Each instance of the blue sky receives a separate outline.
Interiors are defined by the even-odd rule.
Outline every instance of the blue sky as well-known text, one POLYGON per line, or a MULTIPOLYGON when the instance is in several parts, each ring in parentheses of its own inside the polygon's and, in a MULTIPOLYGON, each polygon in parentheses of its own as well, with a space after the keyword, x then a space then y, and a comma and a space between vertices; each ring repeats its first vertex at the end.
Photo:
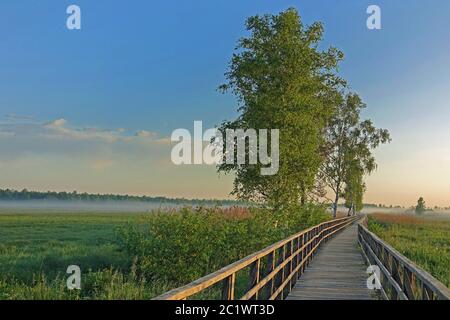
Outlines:
POLYGON ((339 70, 368 105, 365 115, 373 119, 378 126, 388 128, 393 136, 393 144, 378 149, 379 169, 368 181, 367 201, 408 204, 422 195, 439 205, 450 205, 446 197, 450 191, 450 150, 447 142, 450 137, 448 128, 450 88, 450 2, 441 0, 383 1, 350 0, 346 1, 271 1, 267 0, 249 1, 109 1, 103 0, 41 1, 9 0, 0 3, 0 116, 4 133, 0 140, 0 147, 9 152, 0 156, 1 187, 111 192, 196 197, 225 197, 230 188, 231 178, 218 179, 213 168, 173 168, 163 160, 170 161, 170 152, 162 147, 162 141, 176 128, 192 128, 194 120, 202 120, 205 126, 213 126, 222 120, 234 118, 236 102, 232 96, 219 94, 216 89, 224 80, 223 74, 238 38, 246 34, 244 24, 246 17, 256 14, 276 13, 289 7, 297 7, 306 25, 318 20, 325 24, 324 48, 331 44, 343 50, 346 57, 339 70), (371 31, 366 28, 366 9, 369 4, 379 4, 382 14, 382 30, 371 31), (66 28, 66 7, 71 4, 80 5, 82 14, 82 30, 71 31, 66 28), (67 148, 68 143, 42 140, 43 129, 76 140, 67 148), (135 140, 152 139, 151 147, 139 145, 135 140), (195 187, 185 181, 192 177, 197 181, 195 187), (125 139, 134 141, 135 147, 126 146, 125 139), (28 172, 21 178, 13 172, 28 172))

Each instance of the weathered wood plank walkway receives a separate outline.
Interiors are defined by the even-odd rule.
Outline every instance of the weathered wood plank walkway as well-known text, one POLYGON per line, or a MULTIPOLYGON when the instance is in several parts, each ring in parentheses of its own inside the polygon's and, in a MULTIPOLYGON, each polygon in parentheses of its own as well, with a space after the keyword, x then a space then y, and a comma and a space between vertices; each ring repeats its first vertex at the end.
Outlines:
POLYGON ((289 300, 345 300, 349 299, 356 300, 365 300, 374 299, 372 291, 368 290, 366 286, 366 281, 368 276, 363 258, 357 242, 357 224, 355 223, 343 230, 321 247, 286 299, 289 300))

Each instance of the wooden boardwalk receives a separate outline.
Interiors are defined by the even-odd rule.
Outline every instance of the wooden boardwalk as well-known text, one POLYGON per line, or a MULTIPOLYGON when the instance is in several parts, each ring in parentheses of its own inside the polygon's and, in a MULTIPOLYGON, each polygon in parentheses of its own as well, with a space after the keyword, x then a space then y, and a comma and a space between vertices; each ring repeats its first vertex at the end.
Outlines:
POLYGON ((196 299, 197 295, 214 286, 221 289, 222 300, 249 299, 265 300, 282 299, 287 296, 286 300, 366 300, 382 298, 395 300, 399 299, 450 300, 450 290, 441 283, 373 234, 365 227, 366 219, 359 224, 360 216, 354 216, 326 221, 297 233, 186 285, 169 291, 155 298, 157 300, 177 300, 196 299), (363 252, 369 264, 377 265, 382 273, 380 290, 368 290, 366 284, 368 276, 365 262, 363 258, 363 252), (248 272, 247 290, 235 297, 236 277, 237 272, 248 272), (298 280, 297 277, 302 268, 309 261, 311 262, 298 280), (361 244, 363 251, 358 247, 358 240, 361 244), (290 286, 295 282, 294 288, 290 286))
POLYGON ((355 223, 340 232, 321 247, 286 299, 289 300, 365 300, 376 299, 372 292, 366 288, 366 281, 369 275, 365 273, 367 267, 364 261, 360 250, 358 246, 357 224, 355 223))

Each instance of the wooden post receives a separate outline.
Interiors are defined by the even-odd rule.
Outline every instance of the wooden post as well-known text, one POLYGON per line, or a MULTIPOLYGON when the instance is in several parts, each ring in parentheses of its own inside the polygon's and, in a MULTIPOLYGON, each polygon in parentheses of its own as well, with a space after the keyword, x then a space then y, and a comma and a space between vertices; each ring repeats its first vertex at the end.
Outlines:
MULTIPOLYGON (((301 252, 302 251, 298 252, 295 258, 295 268, 299 265, 301 260, 300 259, 301 252)), ((300 236, 296 238, 297 242, 296 249, 296 251, 300 249, 301 247, 301 243, 300 236)), ((296 271, 295 278, 295 283, 297 278, 298 279, 300 275, 300 269, 296 271)))
POLYGON ((309 245, 307 244, 309 240, 310 236, 309 238, 309 233, 308 231, 305 235, 305 244, 304 257, 305 261, 304 262, 304 266, 303 271, 304 271, 308 264, 309 259, 307 258, 306 258, 309 252, 309 245))
POLYGON ((222 295, 222 300, 234 300, 234 296, 235 278, 235 273, 232 274, 223 280, 222 295))
POLYGON ((409 270, 409 269, 404 266, 403 269, 403 285, 402 289, 408 298, 408 299, 412 300, 415 299, 414 293, 414 289, 415 283, 413 283, 415 280, 412 273, 409 270))
POLYGON ((402 287, 403 287, 402 280, 400 276, 400 266, 398 260, 393 256, 391 256, 392 266, 392 272, 391 274, 394 279, 399 286, 402 287))
MULTIPOLYGON (((267 270, 267 274, 270 274, 275 268, 275 251, 273 251, 268 255, 267 270)), ((268 282, 267 291, 267 297, 269 297, 273 294, 275 285, 275 277, 274 277, 268 282)))
MULTIPOLYGON (((305 253, 304 255, 305 250, 303 249, 302 248, 300 255, 300 263, 302 263, 304 259, 305 253)), ((301 239, 301 247, 303 247, 305 243, 305 234, 302 234, 301 239)), ((299 277, 303 273, 305 268, 304 264, 303 263, 301 269, 300 267, 300 272, 299 277)))
MULTIPOLYGON (((289 253, 291 250, 291 242, 287 242, 283 247, 282 256, 283 256, 282 261, 283 262, 289 257, 289 253)), ((280 283, 280 285, 284 283, 285 279, 288 277, 289 267, 289 263, 287 263, 282 269, 282 275, 280 283)), ((281 299, 284 299, 284 292, 285 290, 283 288, 280 295, 281 299)))
POLYGON ((425 300, 433 300, 433 292, 427 288, 427 287, 422 281, 422 299, 425 300))
MULTIPOLYGON (((280 268, 282 269, 276 273, 275 279, 276 277, 274 291, 276 291, 284 281, 284 268, 280 268)), ((278 249, 278 260, 276 264, 276 266, 278 266, 284 261, 284 257, 285 249, 286 245, 284 245, 278 249)))
MULTIPOLYGON (((294 240, 292 240, 289 242, 289 246, 290 248, 288 257, 292 257, 294 250, 294 240)), ((294 266, 293 267, 294 261, 294 259, 291 259, 289 263, 288 262, 289 276, 292 274, 294 266)), ((291 277, 288 288, 289 289, 287 293, 288 293, 291 291, 293 284, 294 277, 291 277)))
MULTIPOLYGON (((250 265, 249 280, 247 290, 248 291, 258 284, 260 279, 260 259, 258 259, 250 265)), ((258 300, 259 293, 259 289, 254 296, 254 300, 258 300)))
POLYGON ((312 246, 312 241, 309 241, 313 239, 313 232, 312 230, 308 232, 308 242, 309 240, 308 249, 308 255, 309 253, 308 261, 308 265, 309 265, 312 259, 312 252, 311 254, 312 246))

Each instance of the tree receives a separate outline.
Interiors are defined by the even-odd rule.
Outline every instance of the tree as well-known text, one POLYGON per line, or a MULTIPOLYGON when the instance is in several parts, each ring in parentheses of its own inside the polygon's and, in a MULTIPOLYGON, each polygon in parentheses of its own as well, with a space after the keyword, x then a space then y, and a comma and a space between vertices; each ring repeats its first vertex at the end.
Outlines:
POLYGON ((348 189, 349 194, 358 193, 362 193, 358 197, 357 202, 362 201, 362 194, 364 191, 363 174, 370 174, 376 167, 376 163, 372 151, 381 144, 387 143, 391 140, 388 130, 384 129, 376 129, 370 120, 360 121, 360 112, 366 106, 357 94, 351 93, 347 93, 342 99, 330 124, 326 130, 326 142, 324 150, 324 161, 320 171, 319 178, 323 180, 325 185, 329 187, 334 194, 333 205, 333 217, 336 217, 339 199, 344 196, 344 189, 348 189))
POLYGON ((236 120, 222 123, 219 128, 222 133, 227 129, 280 129, 279 148, 279 170, 276 175, 264 176, 260 174, 261 164, 242 165, 225 163, 218 165, 218 172, 234 172, 235 176, 232 194, 242 199, 266 203, 275 210, 288 207, 299 202, 306 203, 309 192, 313 189, 318 170, 323 160, 320 152, 324 142, 323 133, 333 114, 337 102, 340 98, 338 88, 344 85, 344 81, 336 75, 336 69, 343 56, 340 51, 332 47, 325 51, 317 49, 323 34, 323 27, 319 22, 304 27, 296 10, 291 8, 277 15, 252 16, 247 21, 246 26, 251 36, 240 39, 226 75, 227 82, 219 88, 224 92, 231 92, 237 96, 239 103, 238 111, 240 115, 236 120))
POLYGON ((349 169, 347 170, 345 179, 344 180, 345 186, 344 193, 345 205, 348 209, 348 216, 353 215, 358 211, 362 210, 363 206, 363 196, 366 188, 365 184, 363 180, 364 174, 364 170, 360 165, 357 160, 353 160, 349 165, 349 169))
POLYGON ((425 202, 423 198, 424 197, 420 197, 417 202, 415 209, 416 214, 421 214, 425 212, 426 211, 426 207, 425 202))

